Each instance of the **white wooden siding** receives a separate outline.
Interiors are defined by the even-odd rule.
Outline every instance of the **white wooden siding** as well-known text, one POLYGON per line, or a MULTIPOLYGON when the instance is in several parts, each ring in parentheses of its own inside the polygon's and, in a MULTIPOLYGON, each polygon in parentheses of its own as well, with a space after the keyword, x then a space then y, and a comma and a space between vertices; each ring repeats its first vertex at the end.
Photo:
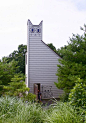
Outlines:
MULTIPOLYGON (((29 46, 28 47, 28 65, 29 63, 28 68, 28 72, 29 76, 28 74, 29 79, 28 80, 30 91, 32 94, 34 91, 34 83, 40 83, 41 85, 41 92, 43 88, 44 89, 45 89, 43 93, 46 93, 50 88, 50 86, 52 86, 51 91, 53 94, 54 95, 47 97, 45 95, 45 98, 52 98, 52 96, 59 99, 59 96, 64 92, 61 90, 57 89, 55 85, 54 86, 54 82, 58 82, 57 79, 56 73, 57 71, 57 64, 59 64, 58 60, 60 57, 45 44, 41 41, 42 39, 42 27, 40 24, 41 32, 40 34, 36 33, 36 32, 31 34, 31 33, 29 30, 28 33, 29 33, 28 42, 29 46), (46 89, 47 87, 47 91, 46 89)), ((28 31, 31 27, 31 23, 28 22, 28 31)), ((44 95, 42 95, 42 98, 44 98, 44 95)), ((34 25, 33 26, 34 28, 34 25)))

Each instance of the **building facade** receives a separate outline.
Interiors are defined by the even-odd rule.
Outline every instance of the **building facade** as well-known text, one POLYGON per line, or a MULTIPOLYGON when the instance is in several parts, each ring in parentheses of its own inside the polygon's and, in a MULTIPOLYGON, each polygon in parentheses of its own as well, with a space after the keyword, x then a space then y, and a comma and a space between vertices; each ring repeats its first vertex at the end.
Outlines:
POLYGON ((60 57, 42 41, 42 22, 43 24, 42 20, 39 25, 33 25, 29 19, 27 22, 27 48, 25 67, 26 65, 26 83, 27 87, 31 88, 30 89, 30 92, 33 93, 37 94, 38 90, 40 90, 42 94, 42 99, 49 99, 54 97, 55 98, 59 98, 59 97, 63 92, 62 90, 58 89, 57 88, 54 84, 54 82, 58 82, 56 74, 57 70, 57 64, 59 64, 58 60, 60 57))

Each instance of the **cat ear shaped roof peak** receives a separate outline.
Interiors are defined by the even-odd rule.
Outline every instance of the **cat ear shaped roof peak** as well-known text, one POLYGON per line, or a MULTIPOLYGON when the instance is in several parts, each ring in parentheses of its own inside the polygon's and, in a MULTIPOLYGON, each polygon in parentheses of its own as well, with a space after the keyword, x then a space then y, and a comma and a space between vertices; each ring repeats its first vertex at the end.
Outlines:
MULTIPOLYGON (((27 25, 30 24, 34 26, 31 21, 28 18, 27 25)), ((39 25, 37 25, 37 26, 41 26, 43 21, 40 22, 39 25)), ((36 25, 35 25, 36 26, 36 25)))

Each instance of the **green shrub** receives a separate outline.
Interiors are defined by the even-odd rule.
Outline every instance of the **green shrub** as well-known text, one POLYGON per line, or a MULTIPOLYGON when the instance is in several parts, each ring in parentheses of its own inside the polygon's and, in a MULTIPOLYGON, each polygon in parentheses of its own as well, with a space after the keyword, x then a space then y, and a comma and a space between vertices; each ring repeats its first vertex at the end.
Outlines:
POLYGON ((86 108, 86 86, 83 82, 83 80, 82 80, 78 78, 78 79, 74 87, 71 91, 69 95, 69 100, 70 104, 76 107, 79 107, 86 108))
POLYGON ((68 102, 68 100, 69 94, 65 92, 60 96, 60 101, 64 102, 68 102))
POLYGON ((25 101, 35 101, 36 97, 36 95, 31 93, 29 93, 22 99, 25 101))

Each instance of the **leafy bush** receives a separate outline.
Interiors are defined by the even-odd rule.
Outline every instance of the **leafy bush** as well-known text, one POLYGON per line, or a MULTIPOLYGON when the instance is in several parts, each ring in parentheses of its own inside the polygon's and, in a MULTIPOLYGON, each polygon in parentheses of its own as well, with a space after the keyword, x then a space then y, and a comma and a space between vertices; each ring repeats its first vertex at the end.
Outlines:
POLYGON ((69 94, 65 92, 60 96, 60 101, 64 102, 68 102, 68 100, 69 94))
POLYGON ((23 98, 25 102, 26 101, 35 101, 36 97, 36 95, 31 93, 29 93, 23 98))
POLYGON ((78 78, 78 79, 74 87, 71 91, 69 95, 69 98, 70 104, 76 107, 79 107, 86 108, 86 86, 83 82, 83 80, 82 80, 78 78))

